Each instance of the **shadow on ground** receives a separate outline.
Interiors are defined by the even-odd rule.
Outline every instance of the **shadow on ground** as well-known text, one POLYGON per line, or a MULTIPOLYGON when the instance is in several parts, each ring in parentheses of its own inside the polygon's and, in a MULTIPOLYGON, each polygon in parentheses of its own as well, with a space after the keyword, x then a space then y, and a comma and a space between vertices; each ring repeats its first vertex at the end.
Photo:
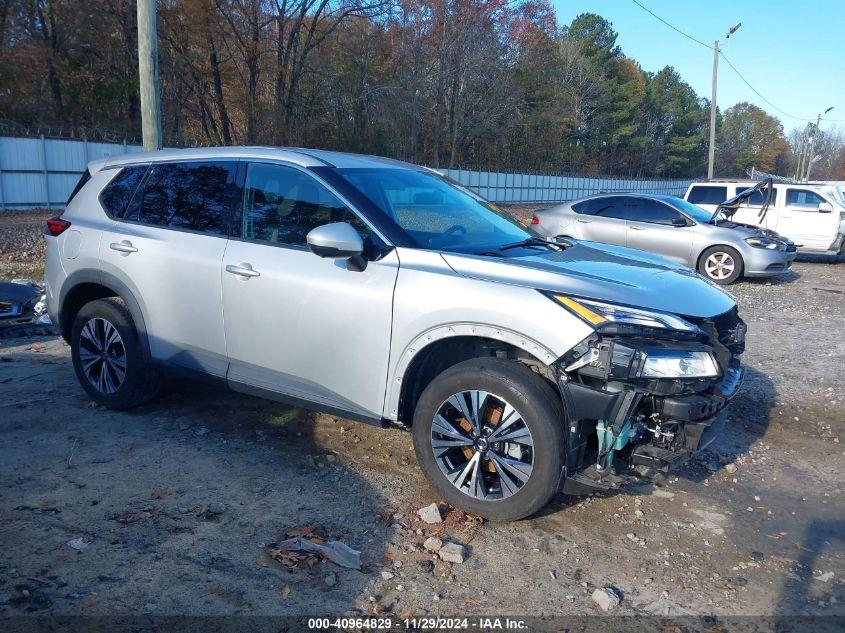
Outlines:
POLYGON ((343 614, 360 605, 374 571, 371 563, 384 560, 386 530, 380 514, 385 499, 366 480, 315 441, 310 413, 189 382, 172 383, 162 396, 140 408, 121 413, 91 407, 75 380, 67 356, 4 350, 3 356, 12 360, 0 364, 0 402, 14 405, 0 410, 0 582, 0 614, 113 615, 343 614), (346 569, 326 561, 289 570, 266 554, 265 546, 291 530, 311 525, 322 538, 342 540, 362 553, 363 571, 346 569), (39 378, 33 365, 64 365, 39 378))

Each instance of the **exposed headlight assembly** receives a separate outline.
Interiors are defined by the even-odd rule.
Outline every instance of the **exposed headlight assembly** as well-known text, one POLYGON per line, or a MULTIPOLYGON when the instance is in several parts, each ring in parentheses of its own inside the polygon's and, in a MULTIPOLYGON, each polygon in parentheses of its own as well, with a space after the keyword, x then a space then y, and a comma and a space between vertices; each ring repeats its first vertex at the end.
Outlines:
POLYGON ((746 243, 754 247, 763 248, 770 250, 786 250, 786 244, 781 241, 767 237, 750 237, 745 239, 746 243))
POLYGON ((658 352, 649 351, 642 365, 639 376, 643 378, 695 378, 714 377, 719 375, 719 369, 711 353, 702 351, 666 350, 658 352))
POLYGON ((574 298, 559 294, 550 294, 551 298, 596 329, 605 333, 618 334, 632 334, 644 328, 683 333, 696 336, 704 334, 697 326, 673 314, 630 307, 579 298, 574 298))

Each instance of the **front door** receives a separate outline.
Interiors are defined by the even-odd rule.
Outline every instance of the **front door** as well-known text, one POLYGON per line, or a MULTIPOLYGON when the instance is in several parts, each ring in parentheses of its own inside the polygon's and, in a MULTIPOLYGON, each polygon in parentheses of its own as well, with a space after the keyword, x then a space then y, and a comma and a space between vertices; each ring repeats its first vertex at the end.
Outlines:
POLYGON ((821 195, 807 188, 786 188, 786 194, 783 207, 780 212, 776 229, 778 233, 791 239, 797 245, 806 249, 815 250, 827 250, 836 237, 838 221, 837 214, 829 212, 819 212, 819 204, 827 202, 821 195))
POLYGON ((244 193, 242 239, 230 241, 222 262, 223 294, 227 351, 230 362, 228 378, 232 388, 318 403, 322 408, 369 418, 381 418, 388 368, 394 287, 399 265, 395 249, 358 271, 349 269, 345 260, 323 259, 308 250, 305 237, 311 229, 326 223, 348 221, 369 241, 378 240, 364 222, 313 176, 293 166, 253 162, 247 166, 244 193))
MULTIPOLYGON (((99 246, 102 269, 123 282, 141 303, 153 359, 224 377, 227 364, 224 334, 220 271, 232 208, 237 202, 236 174, 238 161, 191 162, 155 164, 141 188, 136 192, 123 217, 115 220, 104 234, 99 246)), ((107 186, 104 196, 111 191, 107 186)))
POLYGON ((632 198, 636 205, 628 219, 628 228, 627 243, 628 247, 659 254, 682 264, 689 265, 693 239, 691 225, 680 225, 687 220, 675 209, 657 200, 646 198, 632 198))

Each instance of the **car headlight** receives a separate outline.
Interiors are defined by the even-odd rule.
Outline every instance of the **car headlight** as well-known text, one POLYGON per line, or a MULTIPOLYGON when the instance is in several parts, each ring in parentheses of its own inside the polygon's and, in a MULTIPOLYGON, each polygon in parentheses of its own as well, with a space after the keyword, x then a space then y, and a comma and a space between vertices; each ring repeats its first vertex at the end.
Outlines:
POLYGON ((714 377, 719 375, 719 370, 714 358, 709 352, 699 351, 668 350, 657 353, 649 352, 643 364, 639 375, 643 378, 695 378, 714 377))
POLYGON ((745 239, 746 243, 754 247, 772 250, 785 250, 786 246, 783 242, 767 237, 750 237, 745 239))
POLYGON ((551 298, 596 329, 608 333, 625 334, 644 328, 685 333, 696 336, 704 334, 697 326, 673 314, 618 305, 580 298, 576 299, 565 295, 557 294, 550 294, 551 298))

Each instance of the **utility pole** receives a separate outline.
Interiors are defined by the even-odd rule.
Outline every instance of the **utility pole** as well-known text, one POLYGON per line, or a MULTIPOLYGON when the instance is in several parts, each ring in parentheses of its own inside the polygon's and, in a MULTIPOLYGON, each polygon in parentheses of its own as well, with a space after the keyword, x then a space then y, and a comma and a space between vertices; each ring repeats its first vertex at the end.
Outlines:
POLYGON ((808 155, 807 162, 806 173, 804 178, 804 182, 809 181, 812 165, 814 161, 814 152, 815 138, 820 132, 820 123, 822 116, 830 112, 834 108, 831 106, 817 116, 817 121, 812 134, 809 139, 808 155))
POLYGON ((712 80, 711 103, 708 160, 708 180, 713 178, 714 174, 715 145, 717 102, 717 84, 718 62, 720 47, 720 42, 716 40, 714 46, 714 51, 712 80))
MULTIPOLYGON (((710 125, 709 147, 708 156, 708 179, 712 179, 714 175, 715 145, 716 127, 718 62, 720 51, 720 41, 716 40, 713 47, 714 53, 712 79, 710 125)), ((726 40, 742 26, 740 21, 730 28, 725 38, 726 40)))
POLYGON ((156 0, 137 0, 138 45, 139 67, 140 103, 142 126, 143 148, 148 151, 162 149, 162 130, 157 49, 156 0))

